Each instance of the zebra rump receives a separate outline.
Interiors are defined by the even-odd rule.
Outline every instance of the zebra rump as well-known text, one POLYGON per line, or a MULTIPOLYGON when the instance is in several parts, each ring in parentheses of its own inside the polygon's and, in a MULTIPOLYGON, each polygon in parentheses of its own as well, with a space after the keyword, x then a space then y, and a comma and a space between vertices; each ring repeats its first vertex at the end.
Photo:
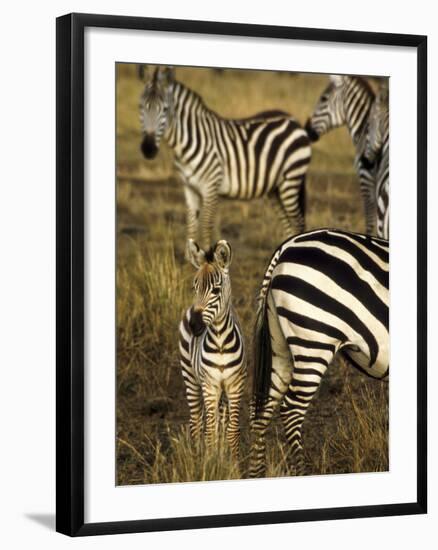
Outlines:
MULTIPOLYGON (((271 335, 268 320, 268 308, 267 299, 272 288, 281 288, 285 283, 285 275, 275 274, 275 268, 283 262, 293 261, 299 264, 312 266, 316 270, 320 264, 322 270, 327 272, 338 284, 343 281, 344 287, 353 293, 356 285, 358 295, 365 293, 367 288, 368 306, 384 325, 388 325, 388 311, 378 298, 372 298, 373 292, 364 282, 351 266, 338 262, 335 256, 325 258, 325 253, 316 252, 304 246, 313 240, 335 246, 343 247, 342 240, 353 250, 357 248, 356 258, 360 260, 359 268, 373 271, 373 264, 367 257, 365 250, 373 249, 373 253, 383 257, 386 253, 384 249, 388 242, 374 237, 372 238, 352 233, 348 233, 338 230, 328 230, 322 229, 298 235, 280 245, 272 257, 265 275, 259 298, 259 304, 254 333, 254 375, 253 392, 256 418, 262 410, 268 398, 271 383, 272 371, 272 348, 271 335), (302 242, 304 247, 299 247, 302 242), (335 261, 338 265, 331 264, 335 261)), ((340 350, 342 354, 350 364, 366 374, 371 375, 357 363, 351 353, 346 348, 340 350)), ((297 295, 301 296, 305 300, 310 288, 306 289, 307 283, 297 278, 295 282, 297 295)), ((388 284, 388 275, 373 273, 386 288, 388 284)), ((373 345, 371 345, 372 363, 375 359, 373 345)), ((368 327, 362 326, 364 333, 368 333, 368 327)), ((290 278, 289 284, 293 284, 293 278, 290 278)), ((373 335, 369 334, 370 339, 374 340, 373 335)), ((326 305, 330 309, 334 305, 326 305)), ((321 288, 313 291, 320 292, 321 288)), ((328 294, 327 299, 332 300, 328 294)))

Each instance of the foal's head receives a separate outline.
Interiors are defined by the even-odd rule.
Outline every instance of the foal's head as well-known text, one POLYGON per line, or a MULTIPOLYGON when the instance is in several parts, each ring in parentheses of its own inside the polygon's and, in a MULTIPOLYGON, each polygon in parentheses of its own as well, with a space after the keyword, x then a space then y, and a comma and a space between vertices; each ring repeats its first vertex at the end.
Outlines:
POLYGON ((190 238, 187 245, 187 258, 197 270, 194 279, 195 298, 191 313, 190 326, 195 336, 199 336, 205 329, 223 316, 231 305, 231 288, 229 271, 232 255, 231 247, 227 241, 223 240, 218 241, 210 250, 204 251, 190 238))

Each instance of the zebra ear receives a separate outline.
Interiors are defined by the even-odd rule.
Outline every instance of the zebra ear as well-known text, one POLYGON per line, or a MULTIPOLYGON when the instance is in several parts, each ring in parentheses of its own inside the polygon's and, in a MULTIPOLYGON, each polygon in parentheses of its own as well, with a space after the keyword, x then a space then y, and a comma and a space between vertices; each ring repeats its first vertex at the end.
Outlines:
POLYGON ((231 263, 232 257, 232 252, 230 244, 226 240, 221 240, 216 243, 214 250, 214 257, 216 262, 222 270, 228 269, 231 263))
POLYGON ((337 87, 343 84, 343 76, 341 75, 330 75, 330 78, 329 76, 331 83, 332 83, 337 87))
POLYGON ((173 67, 172 66, 168 66, 163 69, 162 70, 161 75, 161 79, 163 82, 164 86, 169 86, 174 82, 175 78, 175 71, 173 67))
POLYGON ((138 67, 138 76, 140 80, 144 81, 148 80, 149 76, 149 70, 148 65, 143 64, 139 64, 138 67))
POLYGON ((157 86, 161 78, 161 75, 160 66, 156 66, 153 72, 152 77, 152 82, 153 86, 157 86))
POLYGON ((188 239, 186 246, 186 258, 197 270, 206 262, 205 253, 193 239, 188 239))

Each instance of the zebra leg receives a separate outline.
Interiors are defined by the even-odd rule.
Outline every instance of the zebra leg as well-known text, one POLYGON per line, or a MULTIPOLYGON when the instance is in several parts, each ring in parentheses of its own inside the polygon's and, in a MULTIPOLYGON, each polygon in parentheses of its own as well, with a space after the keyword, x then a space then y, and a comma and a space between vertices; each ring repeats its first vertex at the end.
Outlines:
POLYGON ((289 237, 294 234, 294 228, 291 222, 289 217, 286 212, 283 208, 278 192, 278 190, 273 191, 268 197, 273 208, 276 214, 280 220, 284 228, 285 232, 285 236, 289 237))
POLYGON ((369 171, 363 167, 362 161, 358 161, 358 169, 360 184, 360 190, 364 206, 366 229, 366 233, 369 235, 375 235, 376 215, 376 191, 374 171, 369 171))
POLYGON ((227 396, 228 404, 228 419, 226 433, 227 439, 233 458, 237 461, 239 461, 240 455, 240 415, 241 403, 244 387, 244 378, 238 384, 238 386, 233 391, 226 383, 224 388, 227 396))
POLYGON ((222 393, 221 400, 220 398, 219 405, 219 421, 221 429, 221 430, 225 431, 228 421, 228 413, 229 415, 228 406, 228 402, 225 393, 222 393))
POLYGON ((266 472, 266 433, 274 414, 277 410, 287 390, 288 386, 286 380, 290 379, 291 364, 289 355, 288 357, 272 356, 272 380, 268 399, 262 410, 255 414, 251 427, 252 435, 250 458, 249 477, 254 478, 263 477, 266 472))
POLYGON ((310 403, 317 391, 322 378, 333 358, 333 346, 329 344, 318 345, 314 348, 310 347, 311 341, 306 342, 306 347, 301 347, 295 343, 304 341, 296 337, 289 337, 288 341, 294 358, 294 364, 292 378, 288 390, 280 408, 280 414, 282 419, 289 448, 287 454, 289 471, 295 470, 296 475, 303 475, 305 471, 302 438, 302 426, 310 403))
POLYGON ((364 203, 365 214, 366 230, 366 234, 371 235, 376 235, 376 203, 374 195, 376 193, 368 188, 363 188, 362 195, 364 203))
POLYGON ((207 449, 211 449, 217 438, 218 425, 219 415, 218 416, 219 408, 219 403, 221 398, 222 390, 220 386, 211 383, 211 381, 208 381, 202 385, 202 390, 205 414, 205 441, 207 449))
POLYGON ((202 429, 202 417, 203 413, 202 406, 202 394, 201 387, 197 379, 191 360, 191 354, 190 349, 193 342, 189 327, 189 310, 187 310, 180 324, 179 331, 179 343, 180 361, 184 383, 186 390, 186 395, 190 413, 190 430, 191 436, 195 443, 199 442, 202 429))
POLYGON ((201 195, 192 187, 186 184, 184 187, 184 191, 187 208, 187 238, 197 240, 198 233, 199 219, 201 207, 201 195))
POLYGON ((389 239, 389 186, 388 179, 385 181, 380 183, 376 194, 377 210, 377 236, 385 239, 389 239))
POLYGON ((251 425, 252 439, 250 456, 249 477, 253 478, 258 477, 264 477, 266 470, 266 444, 265 439, 267 430, 274 414, 278 408, 285 395, 291 379, 292 373, 292 368, 290 352, 278 320, 278 317, 270 294, 267 299, 267 308, 269 328, 271 339, 272 359, 271 382, 268 398, 261 411, 254 413, 251 425))
POLYGON ((202 433, 203 415, 202 390, 196 379, 190 365, 189 368, 182 360, 183 376, 186 388, 186 395, 190 413, 190 434, 195 445, 199 445, 201 433, 202 433))
POLYGON ((202 412, 202 395, 201 388, 197 387, 195 391, 192 392, 191 399, 189 400, 190 416, 190 431, 191 437, 197 447, 199 445, 201 437, 203 424, 202 412))
POLYGON ((305 201, 305 174, 291 179, 285 179, 280 182, 278 186, 278 199, 284 214, 282 217, 287 237, 304 231, 305 223, 304 217, 305 201))
POLYGON ((209 184, 202 198, 202 205, 200 215, 201 245, 206 250, 210 249, 214 222, 217 207, 218 199, 217 187, 216 183, 212 184, 209 184))

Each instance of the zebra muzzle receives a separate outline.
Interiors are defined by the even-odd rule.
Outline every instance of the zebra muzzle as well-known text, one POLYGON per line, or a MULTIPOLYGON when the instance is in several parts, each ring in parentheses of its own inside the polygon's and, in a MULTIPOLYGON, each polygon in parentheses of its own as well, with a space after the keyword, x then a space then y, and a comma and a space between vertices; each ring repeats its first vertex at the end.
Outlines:
POLYGON ((306 131, 311 142, 315 142, 318 141, 319 137, 319 136, 316 131, 312 127, 310 119, 308 119, 305 125, 305 131, 306 131))
POLYGON ((157 147, 154 135, 149 134, 145 134, 141 144, 141 150, 145 158, 150 159, 154 159, 158 152, 158 147, 157 147))
POLYGON ((192 309, 191 315, 190 316, 189 325, 191 329, 194 336, 200 336, 204 331, 206 327, 205 323, 202 317, 202 312, 192 309))
POLYGON ((360 161, 363 167, 367 170, 371 170, 374 168, 375 164, 374 162, 370 161, 370 160, 367 156, 363 155, 360 157, 360 161))

